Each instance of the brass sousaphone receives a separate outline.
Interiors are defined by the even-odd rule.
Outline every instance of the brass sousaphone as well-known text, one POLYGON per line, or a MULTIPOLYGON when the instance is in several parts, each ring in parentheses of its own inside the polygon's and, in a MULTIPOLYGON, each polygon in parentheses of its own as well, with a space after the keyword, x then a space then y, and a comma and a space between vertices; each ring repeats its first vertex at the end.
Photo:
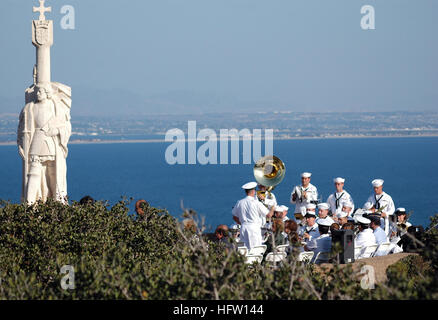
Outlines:
POLYGON ((267 192, 270 193, 284 178, 286 170, 285 165, 278 157, 274 156, 265 156, 257 161, 255 165, 253 170, 254 176, 256 180, 259 184, 267 187, 267 192))

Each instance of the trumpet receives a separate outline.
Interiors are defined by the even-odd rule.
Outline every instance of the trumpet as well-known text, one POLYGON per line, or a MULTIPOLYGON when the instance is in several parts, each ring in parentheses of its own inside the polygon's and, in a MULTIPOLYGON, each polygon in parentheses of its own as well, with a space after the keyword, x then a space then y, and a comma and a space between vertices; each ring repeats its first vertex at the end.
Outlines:
POLYGON ((399 230, 403 231, 407 230, 407 225, 404 223, 400 223, 402 224, 398 224, 397 226, 399 230))
POLYGON ((267 187, 266 191, 258 191, 258 195, 261 194, 265 195, 267 191, 268 195, 284 178, 286 169, 284 164, 278 157, 274 156, 265 156, 257 161, 255 165, 253 170, 254 176, 256 180, 259 184, 267 187))

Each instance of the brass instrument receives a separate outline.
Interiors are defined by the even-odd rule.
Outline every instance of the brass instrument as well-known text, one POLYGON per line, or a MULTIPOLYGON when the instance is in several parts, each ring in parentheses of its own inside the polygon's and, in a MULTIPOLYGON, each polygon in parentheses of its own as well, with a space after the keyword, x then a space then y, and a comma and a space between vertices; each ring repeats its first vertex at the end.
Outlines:
MULTIPOLYGON (((271 191, 284 179, 285 173, 285 166, 283 162, 278 158, 274 156, 265 156, 257 161, 255 165, 253 170, 254 176, 258 184, 267 187, 267 190, 265 191, 257 192, 258 199, 268 208, 268 206, 259 197, 262 193, 265 197, 266 192, 271 196, 271 191)), ((262 228, 266 234, 273 231, 268 228, 262 228)))
POLYGON ((412 212, 411 211, 408 215, 407 213, 405 220, 402 222, 397 222, 397 229, 399 232, 403 232, 403 233, 407 232, 408 227, 407 224, 408 220, 412 214, 412 212))
POLYGON ((401 224, 397 224, 397 226, 399 229, 399 230, 403 231, 407 231, 407 225, 404 223, 399 223, 401 224))
POLYGON ((385 205, 379 209, 378 210, 373 213, 375 214, 380 214, 381 215, 383 211, 387 206, 388 205, 385 205))
POLYGON ((265 196, 266 192, 266 191, 257 190, 257 196, 260 198, 259 196, 261 195, 265 196))
POLYGON ((265 156, 257 161, 255 165, 253 170, 254 176, 256 180, 259 184, 267 187, 267 191, 261 191, 257 194, 265 194, 266 192, 270 193, 284 178, 286 170, 284 163, 276 156, 265 156))

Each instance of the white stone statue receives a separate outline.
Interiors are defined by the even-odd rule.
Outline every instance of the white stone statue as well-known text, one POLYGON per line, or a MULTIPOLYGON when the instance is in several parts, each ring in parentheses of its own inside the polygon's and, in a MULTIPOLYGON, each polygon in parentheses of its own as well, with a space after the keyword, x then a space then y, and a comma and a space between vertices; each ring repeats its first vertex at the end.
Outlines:
POLYGON ((53 22, 45 19, 44 12, 50 12, 51 8, 44 8, 44 0, 40 0, 40 7, 33 10, 41 12, 39 20, 33 21, 32 30, 32 41, 37 51, 37 63, 34 69, 34 84, 26 90, 25 96, 26 104, 20 115, 17 137, 19 153, 23 160, 22 201, 31 204, 39 200, 45 201, 50 197, 66 204, 67 200, 66 161, 68 153, 67 145, 71 134, 70 112, 71 104, 71 88, 63 84, 50 81, 50 48, 53 43, 53 22))

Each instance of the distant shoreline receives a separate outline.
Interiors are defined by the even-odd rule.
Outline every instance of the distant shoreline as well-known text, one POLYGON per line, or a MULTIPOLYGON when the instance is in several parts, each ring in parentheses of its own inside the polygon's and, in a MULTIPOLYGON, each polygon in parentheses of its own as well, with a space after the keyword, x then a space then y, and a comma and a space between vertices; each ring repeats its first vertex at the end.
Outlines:
MULTIPOLYGON (((314 140, 337 139, 354 139, 377 138, 437 138, 438 134, 426 134, 424 135, 392 135, 388 136, 384 135, 364 136, 358 135, 332 136, 305 137, 274 137, 274 141, 287 140, 314 140)), ((89 144, 121 144, 144 143, 166 143, 165 139, 134 139, 130 140, 73 140, 68 143, 72 145, 89 144)), ((0 142, 0 146, 12 146, 16 145, 16 142, 0 142)), ((202 142, 207 140, 198 140, 198 142, 202 142)), ((248 140, 242 138, 239 140, 248 140)), ((221 139, 217 139, 216 141, 221 141, 221 139)), ((191 141, 187 139, 186 142, 191 141)), ((232 140, 231 138, 226 140, 232 140)))

